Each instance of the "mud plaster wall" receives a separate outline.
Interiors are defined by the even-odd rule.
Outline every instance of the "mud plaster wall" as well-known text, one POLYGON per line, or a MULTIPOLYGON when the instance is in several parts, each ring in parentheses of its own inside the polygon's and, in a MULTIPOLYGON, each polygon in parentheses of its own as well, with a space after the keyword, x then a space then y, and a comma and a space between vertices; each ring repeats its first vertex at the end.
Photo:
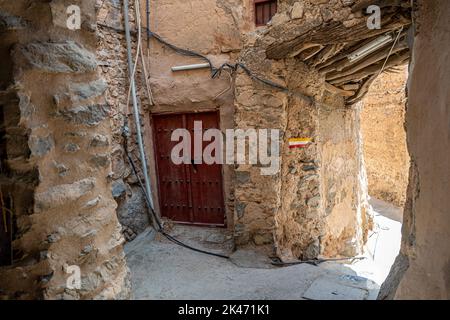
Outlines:
MULTIPOLYGON (((290 22, 293 8, 288 6, 285 11, 275 16, 272 21, 272 27, 248 35, 240 59, 248 68, 260 76, 287 87, 293 92, 305 95, 307 99, 295 94, 290 95, 249 79, 242 71, 236 78, 236 107, 235 120, 237 128, 269 128, 281 130, 282 143, 281 152, 281 172, 272 176, 262 176, 259 166, 239 166, 236 170, 236 220, 235 237, 237 245, 262 245, 284 259, 312 259, 318 256, 352 255, 361 251, 369 226, 369 220, 363 207, 365 196, 364 192, 365 176, 361 173, 362 161, 358 155, 361 153, 357 109, 345 108, 343 99, 324 92, 324 79, 314 70, 295 58, 272 60, 266 58, 266 48, 272 42, 295 30, 290 22), (288 149, 288 138, 313 138, 313 143, 306 149, 288 149)), ((342 4, 334 3, 321 5, 303 3, 301 16, 296 16, 297 25, 319 26, 323 22, 322 13, 334 9, 335 17, 344 18, 349 14, 341 16, 342 4)))
POLYGON ((405 121, 406 101, 406 83, 408 75, 408 66, 400 67, 397 73, 383 73, 371 86, 367 95, 363 101, 363 107, 361 115, 361 125, 364 143, 364 154, 369 186, 369 194, 374 197, 394 204, 402 208, 405 202, 410 161, 406 143, 405 121))
POLYGON ((401 253, 398 257, 380 293, 379 299, 450 299, 450 228, 450 201, 448 195, 450 188, 450 173, 449 169, 450 157, 450 98, 448 89, 450 85, 449 55, 450 33, 448 26, 448 18, 450 14, 450 2, 444 0, 418 1, 416 16, 416 34, 408 84, 408 103, 406 115, 407 142, 412 162, 403 224, 401 253))
POLYGON ((322 167, 321 174, 323 201, 323 207, 326 224, 326 233, 322 239, 323 254, 327 256, 339 255, 352 256, 360 254, 370 228, 372 219, 368 210, 367 193, 367 180, 363 164, 359 116, 361 106, 359 104, 349 108, 335 103, 331 108, 322 108, 320 112, 320 127, 321 161, 322 167))
POLYGON ((31 198, 24 200, 22 196, 14 195, 14 200, 17 204, 17 232, 13 246, 16 254, 13 266, 0 268, 0 293, 3 297, 19 299, 108 299, 129 297, 130 285, 122 247, 123 239, 115 212, 116 204, 111 195, 111 147, 106 142, 111 135, 110 108, 104 97, 106 82, 100 77, 96 55, 96 14, 93 2, 86 1, 24 1, 0 1, 1 18, 8 21, 2 32, 2 52, 9 52, 14 66, 10 88, 16 98, 10 100, 7 111, 15 109, 19 115, 17 122, 8 123, 10 133, 24 130, 30 152, 18 156, 8 151, 8 178, 18 179, 11 182, 12 187, 2 182, 2 189, 19 187, 24 180, 30 177, 30 168, 38 173, 35 189, 27 191, 31 198), (79 4, 83 13, 83 28, 76 32, 66 29, 66 9, 69 4, 79 4), (67 289, 68 269, 71 265, 79 266, 81 273, 81 289, 67 289), (23 211, 23 205, 29 202, 34 204, 23 211))
MULTIPOLYGON (((252 0, 220 0, 216 1, 198 0, 181 1, 171 0, 151 1, 151 30, 167 41, 179 47, 193 50, 207 56, 212 62, 217 67, 226 62, 234 63, 242 47, 242 39, 243 33, 254 29, 252 0)), ((150 56, 149 60, 151 85, 155 103, 145 114, 146 150, 153 150, 153 144, 152 131, 150 125, 150 113, 156 114, 178 112, 195 112, 219 110, 220 114, 220 124, 222 130, 234 128, 234 97, 230 79, 225 73, 218 79, 212 79, 209 69, 186 71, 174 73, 170 70, 172 66, 184 65, 204 62, 203 60, 182 56, 152 39, 150 46, 150 56)), ((234 196, 233 183, 234 179, 233 166, 223 165, 225 202, 227 217, 227 226, 233 229, 234 196)), ((159 206, 158 201, 157 184, 154 157, 149 155, 149 163, 154 193, 154 202, 157 210, 159 206)), ((145 1, 141 1, 145 9, 145 1)), ((144 46, 147 52, 147 42, 144 46)))

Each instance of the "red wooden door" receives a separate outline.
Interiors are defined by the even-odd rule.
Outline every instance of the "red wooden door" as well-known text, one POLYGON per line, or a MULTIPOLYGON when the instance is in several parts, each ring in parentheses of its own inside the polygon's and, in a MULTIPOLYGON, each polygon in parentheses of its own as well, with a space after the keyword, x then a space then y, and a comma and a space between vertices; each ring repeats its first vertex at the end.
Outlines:
MULTIPOLYGON (((161 215, 179 223, 219 226, 225 226, 225 217, 223 195, 222 167, 218 164, 211 165, 194 163, 194 121, 202 121, 203 132, 212 128, 219 128, 218 115, 215 111, 206 113, 163 115, 153 115, 155 154, 157 161, 158 181, 161 215), (178 142, 171 142, 171 134, 175 129, 187 128, 191 135, 192 150, 191 155, 192 163, 188 164, 175 165, 171 159, 171 150, 178 142)), ((203 142, 203 149, 209 142, 203 142)))
POLYGON ((255 0, 255 22, 257 26, 263 26, 267 24, 277 12, 277 0, 255 0))

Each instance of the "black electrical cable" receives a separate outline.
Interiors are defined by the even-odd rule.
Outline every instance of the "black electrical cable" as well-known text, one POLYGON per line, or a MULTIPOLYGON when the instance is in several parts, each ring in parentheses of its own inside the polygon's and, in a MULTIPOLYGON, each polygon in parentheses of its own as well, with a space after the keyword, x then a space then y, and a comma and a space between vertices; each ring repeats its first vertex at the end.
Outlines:
POLYGON ((124 146, 127 157, 134 173, 138 180, 139 185, 144 193, 148 211, 149 211, 151 219, 155 221, 158 226, 155 230, 160 233, 170 241, 187 249, 197 252, 226 259, 229 259, 229 257, 224 255, 207 251, 190 246, 182 242, 169 234, 165 232, 161 222, 152 208, 150 199, 142 182, 140 178, 135 165, 128 151, 127 146, 128 130, 124 130, 124 146))

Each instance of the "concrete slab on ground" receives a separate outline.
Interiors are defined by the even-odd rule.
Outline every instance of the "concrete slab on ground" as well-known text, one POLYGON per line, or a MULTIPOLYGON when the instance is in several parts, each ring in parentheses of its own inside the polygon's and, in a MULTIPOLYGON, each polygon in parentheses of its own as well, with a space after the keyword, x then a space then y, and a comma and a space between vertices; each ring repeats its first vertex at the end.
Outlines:
POLYGON ((363 289, 350 286, 342 284, 338 282, 333 278, 325 277, 321 277, 323 278, 316 279, 313 283, 304 294, 303 298, 311 300, 366 300, 369 294, 368 290, 363 289))

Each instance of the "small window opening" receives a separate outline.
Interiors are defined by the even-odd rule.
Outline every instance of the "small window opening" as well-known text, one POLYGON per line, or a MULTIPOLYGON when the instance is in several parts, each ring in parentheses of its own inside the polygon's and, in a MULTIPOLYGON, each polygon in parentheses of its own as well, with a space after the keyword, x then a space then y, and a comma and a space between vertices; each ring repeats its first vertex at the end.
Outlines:
POLYGON ((267 24, 277 12, 277 0, 255 0, 255 22, 256 26, 263 26, 267 24))

